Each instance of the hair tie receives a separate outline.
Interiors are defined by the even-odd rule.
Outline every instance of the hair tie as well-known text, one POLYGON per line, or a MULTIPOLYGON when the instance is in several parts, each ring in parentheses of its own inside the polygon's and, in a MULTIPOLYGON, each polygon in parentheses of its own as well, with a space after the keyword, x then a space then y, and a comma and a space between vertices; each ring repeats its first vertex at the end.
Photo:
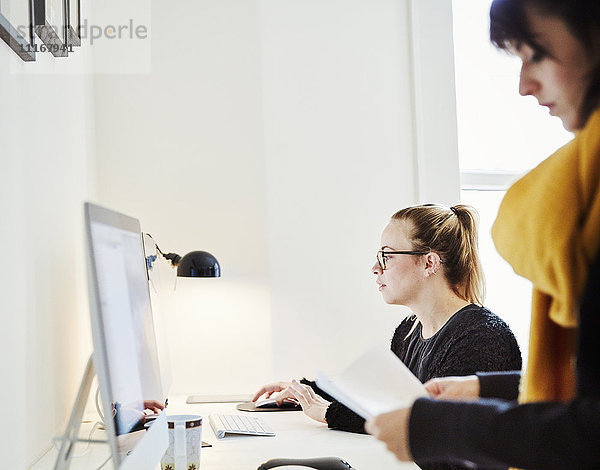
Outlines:
POLYGON ((458 216, 458 212, 456 208, 453 206, 451 206, 450 209, 454 214, 458 216))

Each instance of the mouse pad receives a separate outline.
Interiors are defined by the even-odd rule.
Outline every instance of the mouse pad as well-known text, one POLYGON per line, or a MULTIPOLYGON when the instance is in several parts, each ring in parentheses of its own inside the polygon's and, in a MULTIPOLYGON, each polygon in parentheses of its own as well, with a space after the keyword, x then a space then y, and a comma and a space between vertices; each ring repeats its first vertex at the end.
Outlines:
POLYGON ((236 405, 236 409, 240 411, 255 412, 270 412, 293 411, 302 411, 301 405, 289 403, 285 403, 281 406, 263 407, 257 408, 255 402, 247 402, 236 405))

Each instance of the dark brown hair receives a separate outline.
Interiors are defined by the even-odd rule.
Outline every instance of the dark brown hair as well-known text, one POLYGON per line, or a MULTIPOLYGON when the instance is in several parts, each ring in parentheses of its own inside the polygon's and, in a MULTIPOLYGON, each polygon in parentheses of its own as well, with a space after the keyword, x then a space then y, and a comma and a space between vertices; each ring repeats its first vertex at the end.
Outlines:
POLYGON ((590 83, 579 113, 584 124, 591 114, 600 104, 600 0, 493 0, 490 11, 490 40, 498 48, 508 50, 514 44, 524 43, 531 47, 535 52, 547 53, 543 47, 539 44, 527 21, 526 8, 531 7, 541 14, 547 16, 555 17, 563 21, 573 36, 581 43, 595 63, 590 75, 590 83))
POLYGON ((485 281, 478 250, 478 214, 474 208, 464 205, 458 205, 448 208, 440 205, 426 204, 406 208, 397 212, 392 216, 392 220, 409 222, 410 226, 410 237, 414 251, 430 250, 438 254, 443 261, 443 271, 448 282, 455 294, 469 302, 482 305, 485 294, 485 281))

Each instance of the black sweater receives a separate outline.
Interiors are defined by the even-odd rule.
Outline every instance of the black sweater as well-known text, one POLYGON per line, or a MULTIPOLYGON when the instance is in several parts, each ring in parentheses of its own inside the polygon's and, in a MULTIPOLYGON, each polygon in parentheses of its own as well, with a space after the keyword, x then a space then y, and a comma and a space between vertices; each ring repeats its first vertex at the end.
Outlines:
MULTIPOLYGON (((471 403, 450 402, 418 399, 413 406, 409 426, 409 442, 413 457, 420 462, 434 461, 471 462, 481 466, 512 466, 527 469, 591 469, 600 467, 600 359, 600 344, 597 337, 600 330, 600 256, 590 272, 579 310, 578 351, 576 374, 577 391, 575 399, 568 403, 547 402, 524 404, 520 405, 499 400, 481 400, 471 403)), ((517 389, 514 373, 498 377, 493 375, 481 377, 482 396, 494 395, 494 389, 517 389)))
MULTIPOLYGON (((471 375, 479 371, 497 371, 520 370, 522 364, 520 351, 515 337, 505 322, 485 308, 471 304, 456 312, 436 334, 426 340, 422 336, 422 327, 420 323, 411 331, 417 319, 414 315, 403 320, 394 333, 391 343, 392 350, 423 383, 435 377, 471 375)), ((347 431, 364 433, 364 419, 320 390, 314 382, 302 381, 313 387, 317 393, 332 402, 326 413, 326 420, 330 428, 347 431)), ((426 465, 428 470, 458 468, 446 465, 426 465)))

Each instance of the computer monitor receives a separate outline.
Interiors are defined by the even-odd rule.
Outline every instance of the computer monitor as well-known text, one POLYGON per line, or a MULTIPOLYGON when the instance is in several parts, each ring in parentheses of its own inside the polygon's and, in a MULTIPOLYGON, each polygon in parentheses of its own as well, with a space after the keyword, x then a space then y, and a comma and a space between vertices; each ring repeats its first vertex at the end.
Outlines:
POLYGON ((149 400, 164 403, 165 397, 161 382, 161 375, 151 305, 142 236, 139 220, 90 203, 85 203, 85 218, 87 242, 91 322, 94 349, 93 358, 104 409, 104 424, 111 449, 114 469, 124 470, 145 468, 152 469, 158 464, 169 443, 165 412, 161 413, 146 430, 144 426, 146 405, 149 400))

